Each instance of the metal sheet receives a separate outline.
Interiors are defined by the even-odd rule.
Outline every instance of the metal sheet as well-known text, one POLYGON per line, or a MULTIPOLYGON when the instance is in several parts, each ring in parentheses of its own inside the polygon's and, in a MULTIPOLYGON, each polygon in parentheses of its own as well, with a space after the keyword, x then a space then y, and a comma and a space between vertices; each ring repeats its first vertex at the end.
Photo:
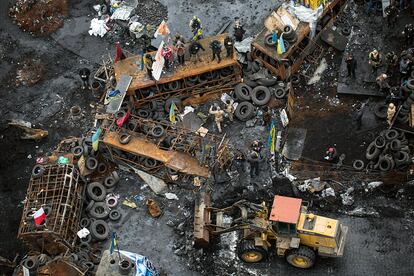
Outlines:
POLYGON ((307 130, 306 129, 298 128, 289 128, 287 132, 287 139, 285 144, 283 150, 282 154, 288 159, 293 160, 298 160, 301 158, 305 142, 307 130))
POLYGON ((107 107, 106 112, 109 113, 113 113, 118 112, 124 99, 127 91, 131 83, 133 77, 125 75, 121 75, 119 81, 117 81, 117 85, 115 89, 120 91, 120 96, 110 102, 107 107))

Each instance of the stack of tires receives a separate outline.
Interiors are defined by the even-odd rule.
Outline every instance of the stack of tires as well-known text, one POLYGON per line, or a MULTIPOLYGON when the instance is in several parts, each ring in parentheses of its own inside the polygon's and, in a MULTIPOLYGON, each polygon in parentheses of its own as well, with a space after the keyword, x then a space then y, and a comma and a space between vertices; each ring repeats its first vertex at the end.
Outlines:
POLYGON ((404 167, 411 163, 410 150, 408 145, 408 141, 405 136, 404 132, 400 132, 394 129, 382 131, 369 145, 366 151, 366 159, 369 161, 365 167, 363 160, 355 160, 353 166, 356 170, 362 170, 366 168, 368 170, 379 170, 385 172, 404 167))
POLYGON ((85 237, 80 239, 80 243, 78 245, 78 251, 68 256, 76 264, 85 266, 92 272, 99 262, 100 254, 99 255, 91 248, 95 247, 91 245, 95 242, 100 242, 108 239, 110 234, 110 230, 108 222, 118 222, 122 216, 122 212, 117 208, 118 204, 118 198, 114 195, 112 193, 119 180, 119 175, 114 171, 107 175, 102 182, 92 182, 87 184, 85 201, 81 219, 79 225, 79 230, 85 228, 89 230, 90 234, 85 237))
POLYGON ((405 94, 408 94, 408 96, 404 102, 401 107, 401 109, 396 119, 396 121, 401 122, 399 123, 404 123, 408 122, 409 118, 409 114, 411 110, 411 106, 414 102, 414 78, 412 78, 407 81, 401 89, 402 89, 405 94))

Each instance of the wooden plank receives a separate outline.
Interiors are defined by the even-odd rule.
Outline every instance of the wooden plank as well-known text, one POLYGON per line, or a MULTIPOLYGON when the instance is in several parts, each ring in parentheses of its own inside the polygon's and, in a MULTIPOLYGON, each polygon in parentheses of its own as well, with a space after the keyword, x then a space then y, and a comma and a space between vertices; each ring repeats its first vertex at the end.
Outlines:
POLYGON ((414 125, 414 104, 411 104, 410 110, 411 108, 410 117, 410 127, 413 127, 414 125))
MULTIPOLYGON (((223 46, 222 54, 221 53, 222 59, 219 64, 217 60, 212 61, 212 53, 209 46, 211 41, 216 40, 220 41, 222 45, 224 45, 224 39, 229 34, 220 34, 222 35, 214 36, 200 40, 200 42, 205 49, 205 51, 200 50, 199 54, 200 56, 201 62, 194 63, 189 61, 188 44, 186 45, 187 49, 186 56, 186 62, 184 66, 177 66, 173 72, 167 72, 163 74, 157 84, 162 84, 196 75, 197 75, 231 66, 237 65, 237 58, 235 54, 232 57, 226 58, 227 57, 223 46)), ((133 92, 138 89, 154 86, 156 85, 155 81, 150 79, 145 69, 143 70, 139 67, 141 56, 137 55, 138 56, 133 56, 118 62, 114 64, 115 77, 117 82, 122 74, 129 75, 133 78, 130 86, 128 92, 133 92)), ((155 51, 150 54, 154 55, 155 51)))

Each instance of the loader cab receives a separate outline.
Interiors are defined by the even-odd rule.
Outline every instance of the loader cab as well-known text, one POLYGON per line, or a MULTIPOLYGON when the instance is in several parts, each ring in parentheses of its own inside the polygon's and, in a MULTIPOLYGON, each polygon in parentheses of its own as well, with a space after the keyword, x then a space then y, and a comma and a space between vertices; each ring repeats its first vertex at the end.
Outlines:
POLYGON ((297 236, 297 224, 299 220, 301 210, 302 200, 300 199, 281 196, 275 196, 274 199, 270 215, 269 220, 272 226, 272 230, 276 233, 281 236, 287 236, 291 237, 293 236, 297 236))

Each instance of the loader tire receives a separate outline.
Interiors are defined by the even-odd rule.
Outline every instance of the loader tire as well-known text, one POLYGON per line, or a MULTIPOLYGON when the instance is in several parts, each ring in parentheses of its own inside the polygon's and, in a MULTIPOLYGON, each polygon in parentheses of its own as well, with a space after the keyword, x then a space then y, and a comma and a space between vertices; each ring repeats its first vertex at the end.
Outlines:
POLYGON ((286 255, 286 259, 288 263, 295 267, 305 269, 312 267, 315 263, 316 257, 316 255, 314 251, 308 247, 304 246, 300 246, 299 248, 288 251, 286 255))
POLYGON ((237 248, 237 252, 238 256, 243 262, 250 263, 257 263, 267 259, 268 255, 268 251, 264 248, 255 246, 255 244, 254 240, 241 240, 238 244, 237 248))

